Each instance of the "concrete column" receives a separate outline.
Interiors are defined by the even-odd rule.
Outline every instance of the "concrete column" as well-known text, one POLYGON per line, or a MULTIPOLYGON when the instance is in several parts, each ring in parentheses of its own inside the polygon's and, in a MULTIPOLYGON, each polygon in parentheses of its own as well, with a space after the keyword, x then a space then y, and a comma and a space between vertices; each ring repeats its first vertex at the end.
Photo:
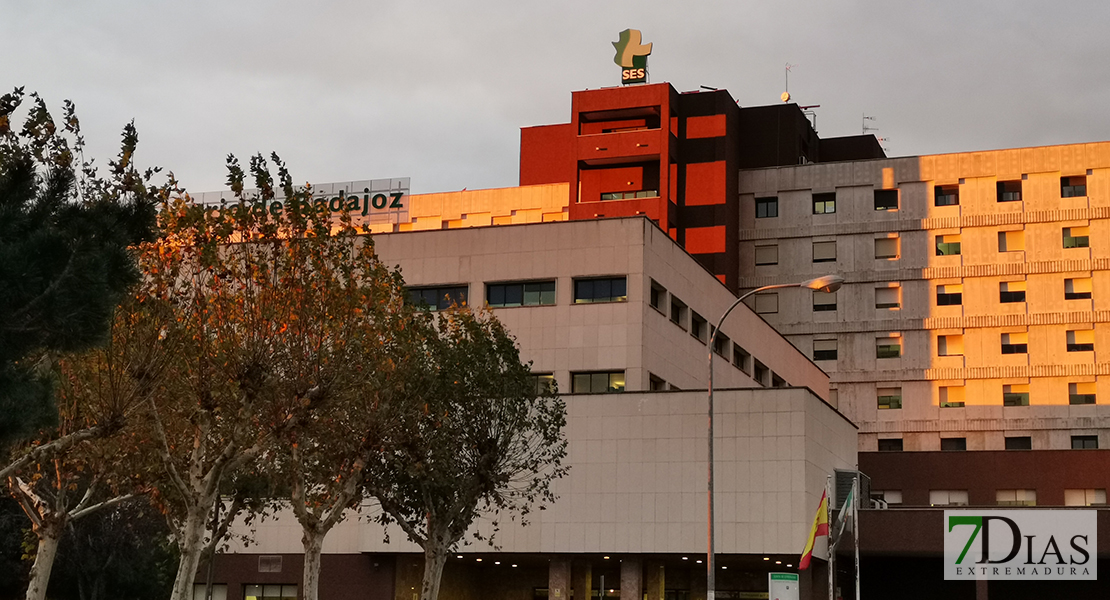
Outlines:
POLYGON ((561 558, 554 558, 550 561, 549 568, 549 600, 570 600, 571 565, 569 560, 561 558))
POLYGON ((640 560, 626 558, 621 563, 620 588, 620 600, 642 600, 642 583, 643 567, 640 560))
POLYGON ((665 573, 663 564, 655 561, 648 561, 646 571, 645 582, 646 580, 646 600, 664 600, 665 590, 665 573))
POLYGON ((573 563, 572 576, 572 587, 574 600, 590 600, 592 596, 592 564, 587 560, 575 560, 573 563))
POLYGON ((695 564, 690 566, 689 574, 690 582, 690 591, 689 600, 706 600, 707 594, 707 570, 704 565, 699 565, 695 564))

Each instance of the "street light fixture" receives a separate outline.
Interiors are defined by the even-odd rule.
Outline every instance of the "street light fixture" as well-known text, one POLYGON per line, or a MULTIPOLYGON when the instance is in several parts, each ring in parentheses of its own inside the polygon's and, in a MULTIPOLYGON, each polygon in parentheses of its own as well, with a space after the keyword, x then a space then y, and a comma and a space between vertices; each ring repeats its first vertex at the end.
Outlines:
POLYGON ((754 289, 742 295, 724 312, 711 332, 707 345, 708 357, 708 533, 707 572, 707 600, 715 600, 715 557, 714 534, 714 401, 713 376, 713 360, 715 340, 721 326, 730 313, 744 300, 757 293, 772 289, 799 287, 827 293, 835 292, 843 285, 844 279, 838 275, 827 275, 798 283, 778 284, 765 286, 754 289))

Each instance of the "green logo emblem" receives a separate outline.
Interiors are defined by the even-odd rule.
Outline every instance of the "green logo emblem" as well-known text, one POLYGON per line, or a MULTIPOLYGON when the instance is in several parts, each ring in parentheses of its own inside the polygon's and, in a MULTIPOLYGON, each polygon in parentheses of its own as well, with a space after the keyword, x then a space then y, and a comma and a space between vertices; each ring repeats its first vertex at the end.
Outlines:
POLYGON ((642 35, 639 30, 627 29, 620 32, 618 41, 612 43, 617 51, 613 61, 622 68, 622 84, 639 83, 645 82, 647 78, 647 58, 652 49, 652 43, 642 44, 642 35))

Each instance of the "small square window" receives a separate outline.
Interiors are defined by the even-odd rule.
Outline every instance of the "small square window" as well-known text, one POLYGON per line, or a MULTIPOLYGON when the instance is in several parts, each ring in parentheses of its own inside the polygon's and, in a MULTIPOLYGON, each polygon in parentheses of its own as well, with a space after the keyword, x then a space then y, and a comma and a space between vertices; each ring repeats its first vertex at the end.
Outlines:
POLYGON ((1098 435, 1073 435, 1071 438, 1071 449, 1098 449, 1098 435))
POLYGON ((761 293, 754 296, 755 312, 758 314, 773 314, 778 312, 778 293, 761 293))
POLYGON ((738 344, 734 343, 733 346, 733 365, 746 374, 751 374, 751 354, 748 352, 738 344))
POLYGON ((691 323, 690 334, 703 343, 706 343, 707 329, 707 321, 696 312, 691 311, 691 323))
POLYGON ((755 247, 755 263, 757 266, 768 265, 774 265, 778 264, 778 244, 773 244, 771 245, 763 245, 755 247))
POLYGON ((937 256, 950 256, 959 255, 961 250, 961 237, 958 233, 954 235, 941 235, 935 236, 935 252, 937 256))
POLYGON ((1005 506, 1036 506, 1036 490, 1007 490, 1001 489, 996 491, 996 501, 998 505, 1005 506))
POLYGON ((661 378, 653 374, 649 373, 649 391, 663 391, 667 389, 667 385, 665 381, 661 378))
POLYGON ((877 405, 880 410, 885 409, 902 409, 902 401, 901 388, 877 388, 877 405))
POLYGON ((1065 506, 1102 506, 1106 505, 1106 489, 1064 489, 1065 502, 1065 506))
POLYGON ((536 393, 539 395, 555 394, 557 389, 555 379, 553 373, 533 373, 531 376, 534 381, 536 389, 536 393))
POLYGON ((878 452, 899 452, 903 451, 903 440, 900 438, 892 438, 888 439, 878 439, 878 452))
POLYGON ((1070 176, 1068 177, 1061 177, 1060 181, 1061 189, 1061 198, 1080 197, 1087 196, 1087 182, 1085 176, 1070 176))
POLYGON ((718 330, 713 337, 713 349, 715 353, 727 360, 729 351, 730 339, 718 330))
POLYGON ((835 241, 815 241, 812 245, 812 260, 814 263, 825 262, 835 262, 837 259, 837 249, 835 241))
POLYGON ((1066 300, 1092 299, 1092 278, 1069 278, 1064 280, 1064 295, 1066 300))
POLYGON ((770 369, 757 359, 753 359, 753 379, 760 385, 766 387, 770 382, 770 369))
POLYGON ((835 213, 836 209, 836 192, 828 192, 826 193, 813 193, 813 214, 828 214, 835 213))
POLYGON ((1023 303, 1026 299, 1026 281, 1015 281, 1013 282, 1004 282, 1000 283, 999 299, 1000 303, 1023 303))
POLYGON ((957 438, 941 438, 941 451, 966 451, 967 447, 966 438, 962 437, 957 438))
POLYGON ((964 344, 963 335, 942 335, 937 337, 938 347, 938 356, 962 356, 964 353, 964 344))
POLYGON ((965 390, 964 386, 945 386, 939 388, 939 403, 941 408, 961 408, 965 406, 965 390))
POLYGON ((1069 404, 1074 405, 1091 405, 1096 404, 1096 384, 1092 382, 1090 383, 1069 383, 1069 404))
POLYGON ((1026 354, 1028 345, 1028 333, 1005 333, 1001 335, 1001 354, 1005 355, 1010 354, 1026 354))
POLYGON ((1029 390, 1030 386, 1027 384, 1014 384, 1012 385, 1003 385, 1003 406, 1014 407, 1029 406, 1030 396, 1029 390))
POLYGON ((1002 231, 998 232, 998 248, 999 252, 1024 251, 1024 230, 1017 230, 1015 231, 1002 231))
POLYGON ((938 285, 936 297, 938 306, 950 306, 962 304, 962 284, 949 284, 947 285, 938 285))
POLYGON ((889 190, 874 190, 874 207, 876 211, 891 211, 898 210, 899 206, 899 189, 891 189, 889 190))
POLYGON ((885 337, 876 339, 876 358, 880 359, 887 358, 896 358, 900 357, 900 338, 896 337, 885 337))
POLYGON ((1068 227, 1062 229, 1062 247, 1066 249, 1073 248, 1089 248, 1089 227, 1068 227))
POLYGON ((686 320, 687 306, 682 301, 678 299, 672 294, 671 296, 670 311, 670 318, 671 322, 684 329, 686 320))
POLYGON ((953 206, 959 204, 959 185, 934 186, 934 202, 935 206, 953 206))
POLYGON ((1087 330, 1068 330, 1066 333, 1066 348, 1067 352, 1094 352, 1094 344, 1095 332, 1092 328, 1087 330))
POLYGON ((929 502, 930 506, 964 506, 968 505, 968 492, 965 490, 930 490, 929 502))
POLYGON ((1014 181, 998 181, 996 185, 996 196, 997 202, 1018 202, 1022 200, 1022 180, 1016 180, 1014 181))
POLYGON ((650 297, 650 305, 654 308, 660 311, 663 311, 666 298, 666 289, 662 286, 653 280, 651 280, 650 297))
POLYGON ((900 309, 900 286, 892 286, 876 288, 875 293, 875 307, 878 309, 900 309))
POLYGON ((772 218, 778 216, 778 201, 777 197, 764 197, 755 199, 756 218, 772 218))
POLYGON ((899 258, 899 236, 892 237, 875 238, 875 258, 891 260, 899 258))
POLYGON ((772 387, 788 387, 787 383, 782 377, 775 373, 771 371, 771 383, 772 387))
POLYGON ((837 360, 837 339, 817 339, 813 341, 813 361, 826 360, 837 360))
POLYGON ((813 312, 833 311, 837 311, 837 292, 827 292, 813 291, 813 312))
POLYGON ((1005 437, 1005 450, 1032 450, 1031 437, 1027 436, 1015 436, 1013 437, 1005 437))

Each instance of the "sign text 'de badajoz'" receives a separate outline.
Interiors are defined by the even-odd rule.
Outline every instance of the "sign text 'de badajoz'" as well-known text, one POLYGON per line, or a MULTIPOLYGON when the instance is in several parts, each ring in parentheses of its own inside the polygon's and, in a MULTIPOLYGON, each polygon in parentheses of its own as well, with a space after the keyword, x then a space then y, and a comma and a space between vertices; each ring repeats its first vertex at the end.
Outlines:
POLYGON ((945 510, 944 515, 944 567, 946 580, 973 579, 1041 580, 1097 580, 1097 512, 1093 510, 945 510))

